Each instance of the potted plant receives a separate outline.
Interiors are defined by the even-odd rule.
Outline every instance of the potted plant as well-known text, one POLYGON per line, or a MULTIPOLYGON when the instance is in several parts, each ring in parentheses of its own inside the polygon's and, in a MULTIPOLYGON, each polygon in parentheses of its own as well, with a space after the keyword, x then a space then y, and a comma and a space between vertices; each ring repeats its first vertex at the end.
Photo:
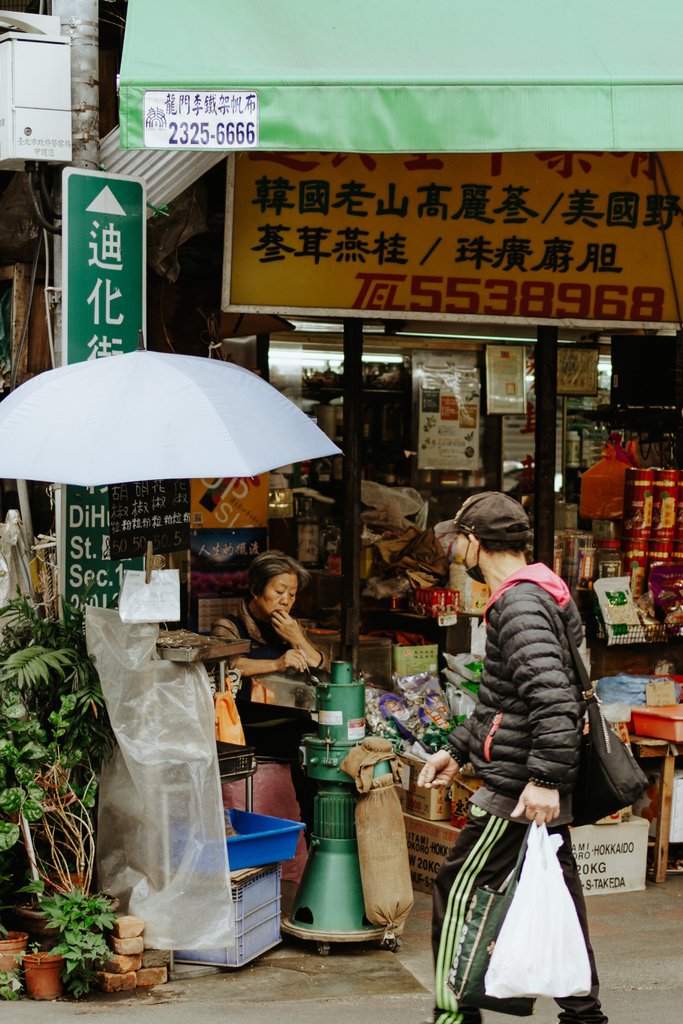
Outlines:
POLYGON ((29 895, 24 905, 14 908, 15 918, 27 922, 23 930, 30 933, 34 940, 24 962, 27 991, 36 998, 56 998, 63 977, 68 994, 77 998, 89 991, 95 971, 109 954, 102 932, 114 922, 111 900, 91 893, 95 853, 95 838, 92 811, 95 803, 97 771, 114 744, 97 672, 85 646, 84 608, 63 607, 61 620, 46 618, 27 598, 19 597, 0 610, 4 627, 0 640, 0 852, 11 865, 15 888, 29 895), (52 980, 46 994, 35 994, 35 986, 56 970, 59 984, 52 980), (21 887, 28 874, 30 883, 21 887))
MULTIPOLYGON (((10 979, 4 978, 4 974, 10 974, 18 969, 22 955, 26 948, 28 940, 28 934, 24 931, 10 931, 0 922, 0 974, 3 978, 0 982, 0 990, 9 986, 7 992, 11 990, 10 979)), ((12 889, 12 875, 10 871, 0 870, 0 910, 5 911, 12 905, 6 901, 12 889)), ((14 998, 9 995, 5 995, 1 998, 14 998)))
POLYGON ((0 924, 0 972, 12 972, 18 967, 21 961, 21 957, 25 950, 28 942, 28 933, 19 931, 9 931, 0 924))
POLYGON ((37 1000, 53 1000, 60 997, 63 992, 62 972, 64 960, 62 955, 52 950, 40 950, 37 944, 32 944, 29 952, 24 954, 22 963, 27 994, 37 1000))
POLYGON ((105 939, 105 932, 113 927, 115 920, 112 899, 103 895, 86 895, 75 888, 69 892, 43 897, 41 907, 46 916, 48 926, 57 930, 58 942, 51 952, 62 957, 64 965, 62 977, 67 994, 77 999, 91 991, 96 973, 111 955, 105 939))

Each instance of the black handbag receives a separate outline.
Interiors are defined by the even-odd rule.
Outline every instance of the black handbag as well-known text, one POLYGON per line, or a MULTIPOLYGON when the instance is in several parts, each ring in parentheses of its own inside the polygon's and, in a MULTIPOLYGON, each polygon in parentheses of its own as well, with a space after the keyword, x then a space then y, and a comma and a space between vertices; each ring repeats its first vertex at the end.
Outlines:
POLYGON ((586 703, 588 730, 584 732, 581 742, 578 776, 573 793, 573 824, 578 826, 592 823, 632 804, 647 788, 647 779, 626 744, 614 732, 604 716, 601 702, 592 688, 583 662, 578 651, 574 637, 568 629, 567 634, 575 667, 583 690, 586 703))
POLYGON ((485 990, 485 977, 496 941, 516 891, 527 846, 529 830, 527 827, 514 870, 502 889, 498 890, 485 886, 476 889, 469 905, 447 981, 448 986, 457 998, 459 1006, 489 1009, 514 1016, 527 1016, 532 1014, 535 1000, 531 997, 497 998, 487 996, 485 990))

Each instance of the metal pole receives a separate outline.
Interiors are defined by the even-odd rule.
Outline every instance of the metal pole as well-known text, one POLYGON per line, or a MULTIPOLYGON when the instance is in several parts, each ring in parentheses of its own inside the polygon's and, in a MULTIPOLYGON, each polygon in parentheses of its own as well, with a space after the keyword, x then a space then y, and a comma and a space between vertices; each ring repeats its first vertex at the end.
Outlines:
POLYGON ((268 383, 270 379, 269 370, 270 334, 258 334, 256 337, 256 366, 262 378, 268 383))
POLYGON ((554 490, 557 406, 557 363, 558 331, 556 327, 540 326, 537 330, 537 342, 535 348, 535 384, 536 406, 535 441, 534 540, 534 559, 552 567, 554 540, 554 511, 555 501, 554 490))
MULTIPOLYGON (((98 0, 53 0, 53 13, 60 18, 62 34, 71 40, 71 63, 72 135, 73 145, 72 166, 94 169, 99 169, 99 21, 98 0)), ((53 257, 55 295, 57 296, 54 313, 54 335, 55 365, 61 366, 63 357, 63 339, 61 290, 62 286, 62 259, 61 236, 54 236, 53 257)), ((61 216, 62 196, 61 175, 57 174, 55 185, 55 199, 58 210, 61 216)))
MULTIPOLYGON (((62 35, 69 37, 71 42, 72 166, 99 170, 99 0, 53 0, 53 14, 60 18, 62 35)), ((61 236, 54 234, 53 238, 54 334, 54 362, 56 367, 62 366, 64 349, 62 306, 63 272, 61 236)), ((66 570, 64 517, 67 513, 66 490, 58 487, 56 525, 60 590, 63 595, 66 570)), ((57 213, 62 217, 62 176, 57 174, 55 180, 54 196, 57 213)))
POLYGON ((340 659, 351 662, 357 669, 360 621, 360 542, 361 536, 360 497, 361 443, 362 419, 361 401, 362 391, 362 358, 363 336, 362 322, 348 317, 343 324, 344 360, 343 390, 344 400, 343 441, 343 470, 342 477, 344 526, 342 541, 342 582, 340 659))
POLYGON ((683 331, 679 330, 676 335, 675 356, 675 413, 676 419, 675 442, 675 460, 677 469, 683 468, 683 331))

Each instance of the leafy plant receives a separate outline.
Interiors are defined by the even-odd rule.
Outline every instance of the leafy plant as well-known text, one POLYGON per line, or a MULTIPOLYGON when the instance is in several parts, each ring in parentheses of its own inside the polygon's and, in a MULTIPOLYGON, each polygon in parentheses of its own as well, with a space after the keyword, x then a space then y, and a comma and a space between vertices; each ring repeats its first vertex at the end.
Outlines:
POLYGON ((0 971, 0 999, 14 1001, 19 999, 22 989, 22 985, 18 974, 18 970, 12 970, 10 971, 0 971))
POLYGON ((44 618, 27 597, 16 597, 0 610, 0 616, 4 616, 2 639, 0 646, 0 688, 9 687, 14 716, 19 714, 17 700, 34 712, 39 711, 38 721, 52 742, 58 740, 60 751, 67 761, 78 763, 85 755, 95 769, 110 755, 114 741, 96 668, 87 651, 85 633, 85 606, 73 606, 63 602, 61 619, 44 618))
POLYGON ((83 870, 84 847, 90 848, 90 864, 92 860, 93 831, 89 813, 96 800, 96 773, 113 748, 114 741, 96 668, 87 651, 85 635, 85 608, 63 604, 61 620, 45 618, 27 597, 18 596, 0 610, 4 625, 0 641, 0 854, 9 852, 23 837, 33 877, 49 878, 51 868, 57 867, 59 889, 71 889, 71 873, 89 878, 89 872, 83 870), (37 839, 35 851, 32 829, 37 839))
POLYGON ((41 902, 41 908, 45 914, 47 926, 58 929, 58 944, 50 951, 52 955, 61 954, 64 958, 65 964, 62 976, 67 993, 77 999, 88 993, 93 987, 96 972, 110 955, 103 933, 112 928, 115 921, 111 900, 103 895, 85 895, 74 888, 71 892, 58 894, 53 897, 44 897, 41 902))

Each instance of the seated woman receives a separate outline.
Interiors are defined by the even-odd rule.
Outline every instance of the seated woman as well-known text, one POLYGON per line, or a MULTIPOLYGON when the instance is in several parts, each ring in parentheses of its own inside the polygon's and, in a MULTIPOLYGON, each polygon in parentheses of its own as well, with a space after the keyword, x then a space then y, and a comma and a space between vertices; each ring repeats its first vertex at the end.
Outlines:
POLYGON ((308 572, 292 558, 278 551, 269 551, 258 555, 251 563, 248 571, 249 601, 242 601, 236 613, 219 620, 214 631, 226 639, 249 639, 252 645, 249 652, 231 659, 231 667, 240 671, 247 678, 275 672, 283 672, 290 669, 300 672, 330 668, 325 655, 311 643, 297 620, 290 615, 298 590, 306 585, 310 578, 308 572))
MULTIPOLYGON (((329 670, 329 659, 310 642, 300 624, 290 613, 299 589, 309 583, 309 574, 298 562, 278 550, 259 554, 251 563, 248 570, 249 600, 243 600, 235 613, 217 621, 211 632, 228 640, 247 639, 251 641, 250 652, 229 658, 230 667, 242 672, 242 684, 236 698, 247 745, 254 747, 261 766, 254 780, 254 811, 284 817, 295 817, 292 807, 298 805, 301 820, 311 827, 316 786, 305 774, 299 763, 299 750, 303 734, 317 731, 309 712, 300 709, 277 707, 256 700, 255 684, 259 676, 289 671, 304 673, 329 670)), ((299 881, 306 857, 300 852, 283 877, 299 881)), ((234 806, 235 792, 224 786, 224 795, 234 806)))

